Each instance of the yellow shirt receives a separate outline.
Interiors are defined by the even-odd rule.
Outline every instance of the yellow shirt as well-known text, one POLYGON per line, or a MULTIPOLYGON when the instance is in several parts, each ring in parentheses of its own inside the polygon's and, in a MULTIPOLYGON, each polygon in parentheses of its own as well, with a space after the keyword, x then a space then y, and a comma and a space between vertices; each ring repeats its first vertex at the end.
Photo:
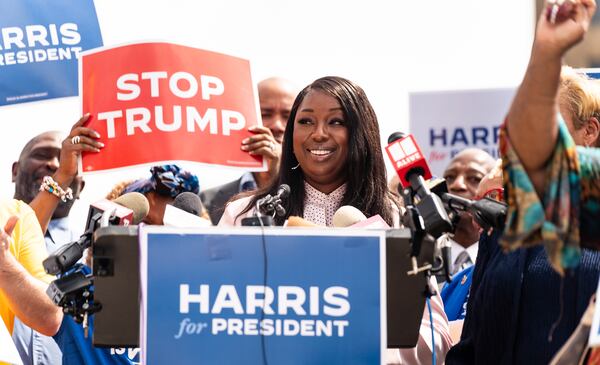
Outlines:
MULTIPOLYGON (((33 276, 49 284, 55 277, 46 274, 41 263, 48 255, 45 246, 44 238, 37 218, 33 210, 25 203, 21 201, 12 199, 0 201, 0 227, 3 228, 9 217, 18 215, 19 219, 12 234, 13 241, 10 247, 10 251, 21 265, 33 276)), ((0 315, 10 333, 12 334, 14 319, 14 313, 9 306, 6 297, 0 288, 0 315)))

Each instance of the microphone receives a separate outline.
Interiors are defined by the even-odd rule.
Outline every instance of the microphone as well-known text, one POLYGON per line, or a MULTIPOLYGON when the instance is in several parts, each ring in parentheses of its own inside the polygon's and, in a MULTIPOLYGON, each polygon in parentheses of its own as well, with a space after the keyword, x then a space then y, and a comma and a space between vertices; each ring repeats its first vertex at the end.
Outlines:
POLYGON ((268 194, 256 201, 254 216, 242 218, 242 226, 273 226, 273 217, 276 215, 280 217, 285 216, 286 212, 285 208, 282 205, 282 200, 286 199, 290 194, 291 191, 289 185, 285 184, 281 184, 279 187, 275 196, 268 194))
POLYGON ((339 208, 334 214, 332 222, 334 227, 340 228, 341 227, 375 229, 389 229, 390 227, 379 214, 368 218, 359 210, 352 206, 347 205, 339 208))
POLYGON ((84 250, 90 246, 92 242, 92 236, 95 230, 103 225, 127 225, 140 223, 148 213, 149 209, 149 204, 144 195, 135 192, 125 194, 113 201, 103 199, 90 205, 85 233, 77 240, 62 247, 43 261, 43 265, 45 270, 48 274, 55 275, 66 271, 74 265, 83 255, 84 250))
POLYGON ((174 200, 172 206, 193 215, 200 217, 203 210, 203 206, 200 198, 198 195, 191 192, 181 192, 174 200))
POLYGON ((258 200, 256 204, 256 211, 264 215, 273 214, 274 211, 277 216, 284 216, 286 213, 285 208, 281 205, 282 201, 287 198, 290 194, 291 190, 288 184, 281 184, 279 187, 275 196, 268 194, 264 197, 258 200))
POLYGON ((176 197, 172 205, 168 204, 166 206, 163 218, 163 222, 165 226, 180 227, 180 228, 191 227, 207 227, 212 225, 210 221, 201 217, 203 206, 198 195, 190 192, 183 192, 176 197))
POLYGON ((353 225, 359 222, 367 220, 367 217, 359 210, 353 206, 346 205, 340 207, 334 214, 332 220, 333 227, 348 227, 353 225))
POLYGON ((503 228, 504 226, 507 212, 507 204, 486 197, 480 200, 471 200, 445 192, 442 196, 443 201, 449 209, 464 211, 469 212, 480 226, 483 229, 487 231, 491 228, 503 228))
POLYGON ((411 186, 410 178, 414 175, 419 175, 426 179, 430 179, 432 176, 428 165, 417 143, 412 135, 407 135, 401 132, 394 132, 389 136, 386 151, 393 166, 400 179, 401 185, 405 188, 411 186))
MULTIPOLYGON (((150 209, 148 200, 143 194, 136 192, 131 192, 122 195, 113 200, 113 202, 119 205, 132 210, 133 212, 133 220, 130 224, 136 225, 140 224, 147 215, 150 209)), ((122 225, 119 221, 119 223, 115 225, 122 225)))
POLYGON ((452 230, 452 223, 439 196, 432 194, 429 188, 425 183, 425 179, 431 179, 432 175, 425 159, 422 154, 420 149, 412 135, 406 135, 400 132, 394 132, 388 139, 388 146, 386 146, 386 151, 400 179, 400 183, 405 189, 409 188, 413 191, 406 192, 416 195, 419 199, 414 203, 419 215, 423 218, 425 231, 437 239, 444 233, 452 230))

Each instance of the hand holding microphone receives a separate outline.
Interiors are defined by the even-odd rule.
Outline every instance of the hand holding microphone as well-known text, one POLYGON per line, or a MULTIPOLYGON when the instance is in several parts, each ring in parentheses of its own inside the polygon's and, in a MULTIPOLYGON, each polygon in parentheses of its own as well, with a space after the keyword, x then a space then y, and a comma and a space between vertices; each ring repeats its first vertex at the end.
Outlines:
POLYGON ((286 184, 281 184, 279 187, 275 196, 268 194, 264 196, 256 201, 254 215, 250 217, 242 218, 242 226, 273 226, 273 217, 276 215, 280 217, 285 216, 286 211, 281 202, 290 195, 290 187, 286 184))

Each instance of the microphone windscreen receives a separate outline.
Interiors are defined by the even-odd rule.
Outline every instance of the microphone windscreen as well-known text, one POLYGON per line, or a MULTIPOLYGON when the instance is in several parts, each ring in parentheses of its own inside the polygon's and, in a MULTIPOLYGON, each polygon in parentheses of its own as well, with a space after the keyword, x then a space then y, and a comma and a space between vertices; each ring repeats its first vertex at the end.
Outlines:
POLYGON ((333 227, 347 227, 367 219, 367 218, 361 211, 356 208, 352 206, 341 206, 335 213, 333 217, 333 227))
POLYGON ((388 138, 388 144, 390 144, 395 141, 403 138, 407 135, 406 134, 402 132, 393 132, 388 138))
POLYGON ((198 195, 191 192, 182 192, 174 199, 173 206, 186 212, 197 216, 201 216, 202 212, 202 208, 203 206, 200 198, 198 195))
POLYGON ((291 190, 288 184, 281 184, 278 189, 278 191, 277 193, 281 199, 283 199, 287 198, 290 194, 291 190))
POLYGON ((123 206, 132 210, 133 212, 133 224, 136 225, 140 223, 147 215, 149 211, 149 203, 147 199, 143 194, 136 192, 131 192, 120 196, 113 201, 113 202, 123 206))
POLYGON ((287 227, 323 227, 307 220, 301 217, 295 216, 291 216, 287 219, 287 223, 284 225, 287 227))

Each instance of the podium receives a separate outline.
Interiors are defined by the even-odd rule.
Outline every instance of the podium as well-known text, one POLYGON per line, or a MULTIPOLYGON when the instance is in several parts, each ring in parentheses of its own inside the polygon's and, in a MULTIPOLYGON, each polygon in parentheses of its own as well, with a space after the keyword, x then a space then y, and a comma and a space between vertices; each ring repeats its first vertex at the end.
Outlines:
MULTIPOLYGON (((378 345, 369 343, 372 363, 381 361, 383 347, 412 347, 416 344, 425 302, 424 292, 426 280, 424 275, 409 276, 405 273, 410 269, 410 233, 406 230, 377 231, 351 230, 320 230, 267 228, 264 237, 260 228, 225 229, 216 227, 199 230, 177 230, 160 227, 105 227, 95 233, 94 251, 95 298, 104 307, 96 316, 93 338, 95 346, 134 347, 139 344, 140 312, 140 293, 144 294, 143 329, 169 334, 180 349, 189 332, 199 332, 192 337, 196 352, 199 343, 210 343, 211 338, 216 341, 212 346, 225 347, 231 338, 240 337, 246 353, 255 353, 260 364, 265 353, 270 362, 287 361, 272 353, 273 349, 284 349, 290 345, 278 340, 296 336, 293 347, 305 343, 307 350, 322 343, 343 353, 352 347, 359 348, 370 338, 377 338, 378 345), (328 313, 343 312, 346 298, 351 308, 344 317, 325 316, 325 306, 328 313), (181 313, 179 309, 182 292, 188 296, 187 312, 181 313), (366 326, 355 340, 345 343, 359 325, 366 326), (152 301, 165 297, 173 299, 152 309, 152 301), (332 338, 335 331, 345 331, 339 345, 332 338), (263 309, 260 301, 272 294, 274 299, 263 309), (349 293, 335 291, 332 287, 347 288, 349 293), (172 279, 172 284, 154 283, 172 279), (222 303, 213 311, 217 298, 222 303), (140 271, 145 273, 140 287, 140 271), (295 335, 297 326, 299 333, 303 331, 305 336, 295 335), (279 324, 281 328, 279 336, 275 333, 279 324), (161 292, 159 296, 153 296, 157 289, 161 292), (268 294, 259 289, 267 287, 268 294), (294 314, 288 318, 283 312, 294 314), (201 294, 210 299, 199 299, 201 294)), ((153 343, 144 330, 142 337, 142 347, 169 347, 153 343)), ((433 252, 424 250, 421 256, 422 261, 432 262, 433 252)), ((333 356, 333 363, 342 360, 333 356)))

